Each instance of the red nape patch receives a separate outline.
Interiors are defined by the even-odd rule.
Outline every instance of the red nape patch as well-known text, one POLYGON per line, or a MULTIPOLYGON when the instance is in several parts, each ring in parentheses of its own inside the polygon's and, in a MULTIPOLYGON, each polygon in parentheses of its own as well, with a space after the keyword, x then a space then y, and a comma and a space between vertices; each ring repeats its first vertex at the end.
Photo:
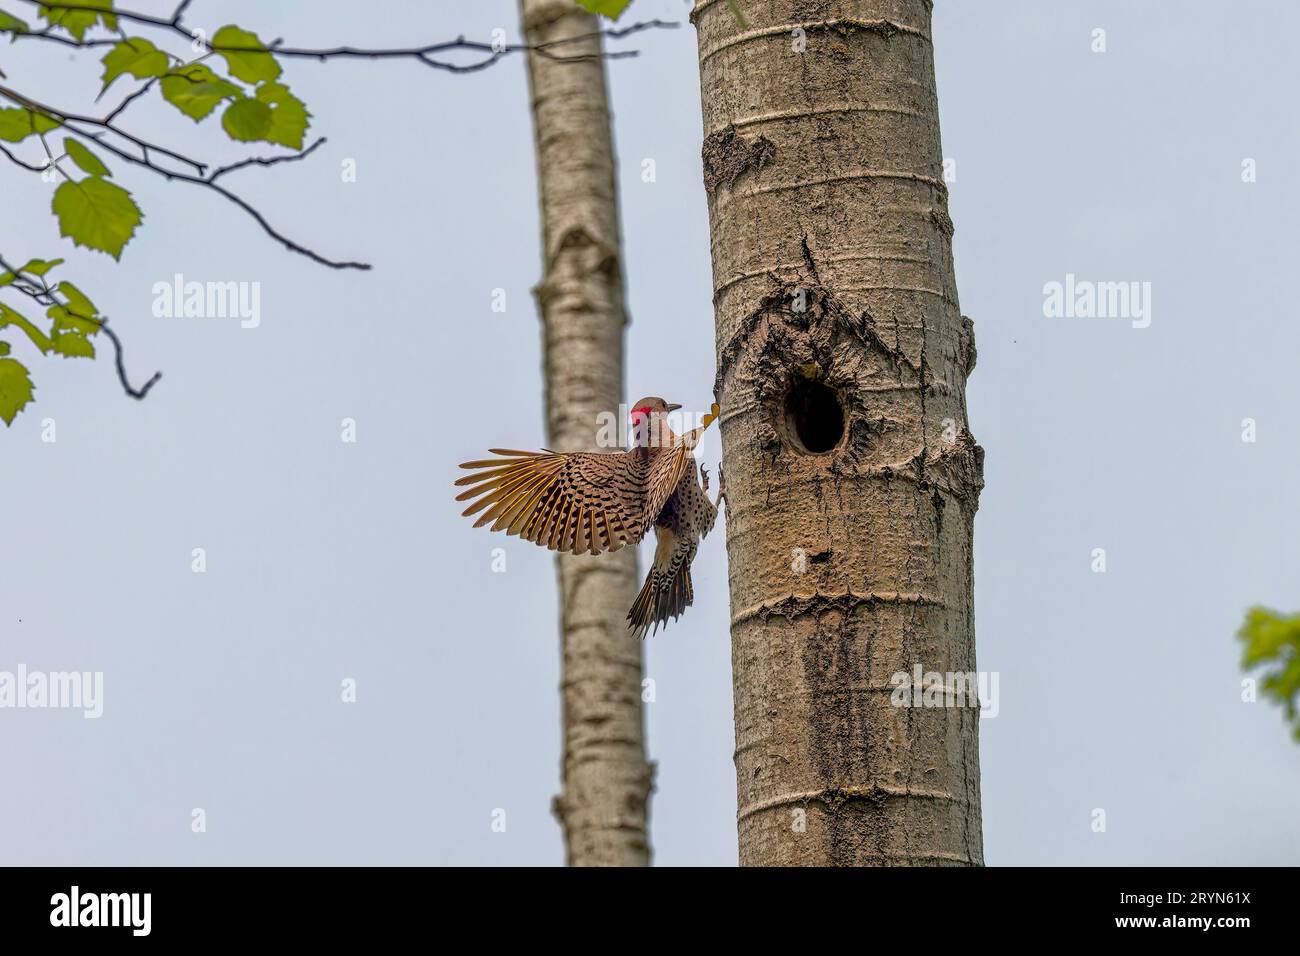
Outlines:
POLYGON ((632 409, 631 414, 632 419, 635 420, 639 417, 648 417, 651 409, 647 406, 632 409))

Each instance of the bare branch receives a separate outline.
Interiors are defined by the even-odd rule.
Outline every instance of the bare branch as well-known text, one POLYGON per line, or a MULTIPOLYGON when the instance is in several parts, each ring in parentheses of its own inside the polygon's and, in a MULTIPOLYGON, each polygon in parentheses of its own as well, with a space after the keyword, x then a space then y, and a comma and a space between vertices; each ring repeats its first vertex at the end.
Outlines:
POLYGON ((111 123, 134 102, 149 92, 161 77, 151 77, 136 90, 123 98, 123 100, 105 116, 104 123, 111 123))
POLYGON ((2 144, 0 144, 0 153, 2 153, 13 163, 28 170, 40 173, 49 167, 45 166, 31 164, 21 159, 2 144))
POLYGON ((162 377, 162 371, 156 371, 141 388, 135 389, 130 384, 124 364, 124 348, 117 334, 107 324, 105 320, 99 322, 100 329, 109 337, 115 347, 115 366, 121 384, 127 395, 137 400, 143 400, 154 386, 162 377))
MULTIPOLYGON (((104 139, 102 134, 87 133, 72 126, 64 127, 91 140, 127 162, 144 167, 169 180, 177 180, 208 188, 221 195, 248 213, 262 228, 264 232, 290 250, 329 268, 367 270, 372 268, 371 264, 355 261, 338 261, 329 259, 290 239, 275 229, 259 211, 244 199, 209 179, 173 170, 167 170, 152 163, 147 156, 138 159, 104 139)), ((286 160, 293 158, 286 156, 286 160)))
POLYGON ((252 165, 259 165, 267 167, 283 163, 298 161, 304 159, 327 141, 326 137, 320 137, 301 152, 273 157, 252 157, 214 170, 207 178, 207 182, 211 183, 221 176, 239 169, 252 165))
POLYGON ((50 148, 45 134, 41 133, 39 138, 47 157, 48 166, 52 167, 58 171, 64 178, 69 180, 72 178, 58 165, 58 161, 50 148))

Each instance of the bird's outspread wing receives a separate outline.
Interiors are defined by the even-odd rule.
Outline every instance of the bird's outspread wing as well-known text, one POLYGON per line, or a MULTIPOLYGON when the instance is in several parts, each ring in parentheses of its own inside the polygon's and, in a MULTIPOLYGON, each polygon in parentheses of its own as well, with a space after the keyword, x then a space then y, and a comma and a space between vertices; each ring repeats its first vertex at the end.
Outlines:
POLYGON ((464 463, 461 467, 475 472, 456 481, 457 486, 472 486, 457 496, 458 501, 473 501, 464 513, 467 517, 482 511, 474 526, 492 525, 491 530, 503 530, 555 551, 598 554, 617 550, 642 538, 654 517, 648 510, 653 492, 657 487, 655 459, 630 453, 614 454, 537 452, 491 449, 497 458, 464 463))

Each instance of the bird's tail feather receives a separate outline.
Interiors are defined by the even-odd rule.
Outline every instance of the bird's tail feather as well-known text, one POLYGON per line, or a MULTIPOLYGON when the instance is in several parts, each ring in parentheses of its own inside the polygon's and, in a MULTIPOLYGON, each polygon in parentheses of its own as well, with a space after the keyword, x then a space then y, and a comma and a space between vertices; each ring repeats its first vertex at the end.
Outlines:
POLYGON ((627 616, 629 629, 639 638, 644 638, 652 625, 656 632, 661 624, 665 626, 670 618, 677 619, 693 601, 693 588, 689 565, 683 561, 675 574, 652 567, 627 616))

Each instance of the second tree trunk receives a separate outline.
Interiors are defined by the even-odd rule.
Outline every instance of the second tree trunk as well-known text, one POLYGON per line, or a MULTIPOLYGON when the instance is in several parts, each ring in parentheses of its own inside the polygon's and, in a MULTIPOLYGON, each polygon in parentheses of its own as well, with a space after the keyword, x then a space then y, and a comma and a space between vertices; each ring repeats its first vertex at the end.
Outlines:
MULTIPOLYGON (((543 277, 535 292, 542 317, 548 446, 559 451, 616 451, 595 446, 602 414, 617 413, 623 400, 623 340, 625 323, 615 171, 599 22, 570 0, 520 0, 525 40, 532 47, 544 45, 551 55, 528 53, 542 220, 543 277)), ((625 618, 638 590, 636 548, 599 556, 557 556, 563 664, 563 792, 555 801, 555 813, 563 825, 569 865, 647 865, 650 856, 647 821, 652 772, 645 758, 641 694, 641 644, 629 635, 625 618)))

